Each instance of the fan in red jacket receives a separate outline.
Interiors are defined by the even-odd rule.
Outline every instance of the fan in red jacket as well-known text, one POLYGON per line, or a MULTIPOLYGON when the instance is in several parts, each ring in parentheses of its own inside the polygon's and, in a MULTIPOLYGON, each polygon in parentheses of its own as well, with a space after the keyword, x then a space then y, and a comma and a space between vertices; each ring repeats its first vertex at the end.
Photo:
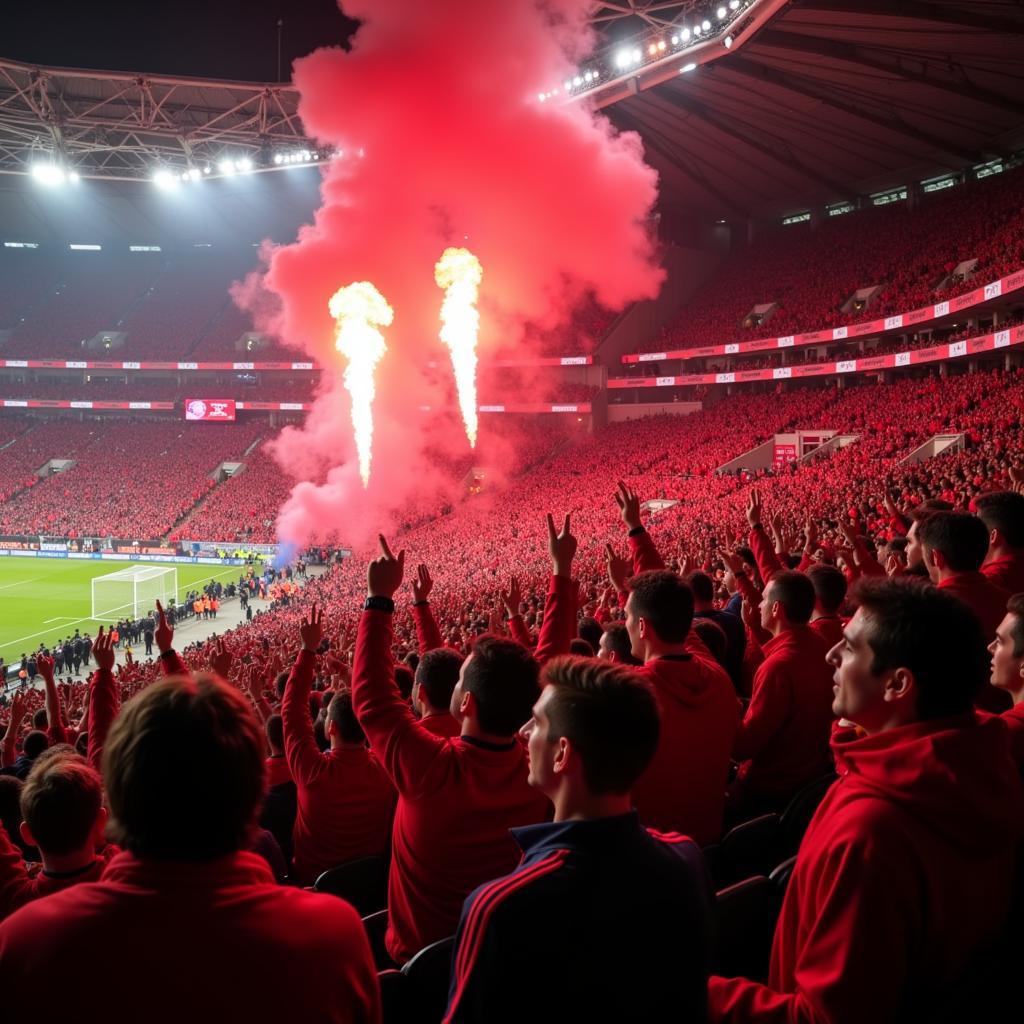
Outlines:
MULTIPOLYGON (((388 899, 389 921, 385 941, 389 955, 402 964, 427 945, 455 933, 463 901, 477 885, 513 870, 519 855, 508 829, 541 821, 547 812, 544 799, 528 785, 524 749, 515 735, 529 716, 538 690, 538 662, 519 642, 492 636, 480 637, 463 665, 452 698, 452 713, 462 722, 459 738, 441 738, 422 725, 394 686, 391 654, 393 598, 404 576, 404 551, 394 557, 381 537, 382 556, 369 564, 368 596, 358 629, 353 680, 354 709, 375 753, 380 759, 400 795, 394 821, 388 899)), ((574 614, 574 585, 570 571, 577 542, 570 532, 568 516, 559 535, 548 516, 549 538, 554 570, 538 650, 551 650, 547 637, 568 635, 565 618, 574 614)))
POLYGON ((991 583, 1012 594, 1024 592, 1024 495, 1009 490, 979 495, 974 502, 978 516, 989 531, 989 550, 981 571, 991 583))
POLYGON ((621 482, 616 497, 628 534, 634 577, 625 581, 628 562, 617 560, 609 549, 609 576, 618 591, 628 591, 625 622, 633 656, 644 663, 639 672, 653 684, 661 715, 661 733, 654 757, 633 788, 633 803, 644 825, 663 831, 684 833, 703 845, 720 839, 729 768, 739 711, 735 690, 727 674, 691 629, 694 605, 692 591, 678 575, 667 570, 651 538, 640 522, 640 503, 637 495, 621 482))
MULTIPOLYGON (((988 549, 988 533, 983 522, 975 516, 964 513, 940 512, 931 516, 919 525, 918 532, 921 541, 924 564, 933 582, 940 588, 964 601, 979 619, 985 637, 992 637, 1003 618, 1009 593, 993 584, 980 570, 988 549)), ((979 690, 978 706, 992 712, 999 713, 1009 708, 1009 700, 1006 695, 986 685, 979 690)))
POLYGON ((316 742, 309 704, 316 657, 323 635, 317 635, 318 620, 303 628, 303 645, 287 681, 282 707, 285 749, 288 765, 297 790, 297 812, 294 828, 294 874, 299 883, 310 886, 324 870, 354 860, 387 852, 395 796, 394 789, 376 757, 367 749, 366 738, 353 713, 350 694, 335 693, 328 710, 326 727, 331 749, 322 754, 316 742))
POLYGON ((288 1020, 370 1024, 379 1020, 380 1002, 375 969, 366 936, 356 912, 344 901, 276 885, 264 860, 242 849, 252 832, 264 792, 262 732, 247 702, 236 690, 212 677, 173 679, 150 686, 125 706, 106 739, 104 770, 112 835, 124 849, 107 866, 99 882, 81 884, 28 904, 0 925, 0 980, 6 1016, 18 1021, 38 1016, 41 993, 45 993, 46 1019, 71 1020, 83 1015, 83 998, 93 1000, 87 1014, 113 1024, 144 1019, 155 1024, 178 1024, 186 1020, 243 1020, 250 1024, 276 1024, 288 1020))
POLYGON ((713 977, 708 988, 711 1020, 763 1024, 853 1024, 924 1020, 951 1003, 974 966, 1005 927, 1024 821, 1024 792, 1009 753, 1005 724, 995 718, 980 718, 971 710, 974 696, 988 669, 983 635, 968 609, 945 593, 916 581, 869 580, 857 586, 859 608, 829 659, 835 668, 835 713, 858 727, 837 732, 833 744, 839 776, 816 813, 801 846, 775 933, 768 984, 713 977))
POLYGON ((991 685, 1007 693, 1014 705, 1001 716, 1010 731, 1011 750, 1020 770, 1024 775, 1024 593, 1017 593, 1007 601, 1007 613, 997 629, 994 638, 988 649, 992 657, 990 681, 991 685))
POLYGON ((812 582, 802 573, 787 571, 774 574, 764 592, 760 608, 762 628, 772 636, 763 646, 765 658, 755 674, 751 702, 737 732, 733 755, 742 763, 731 792, 731 803, 752 815, 782 805, 804 786, 832 769, 829 741, 833 721, 831 673, 825 659, 829 649, 821 635, 807 625, 817 600, 812 582))

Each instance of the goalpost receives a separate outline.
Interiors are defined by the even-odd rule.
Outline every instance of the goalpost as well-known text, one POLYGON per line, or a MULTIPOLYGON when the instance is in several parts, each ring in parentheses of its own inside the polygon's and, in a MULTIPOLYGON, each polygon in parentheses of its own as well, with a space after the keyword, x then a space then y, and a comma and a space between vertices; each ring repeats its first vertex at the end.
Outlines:
POLYGON ((152 566, 133 566, 108 574, 93 578, 91 585, 92 603, 92 619, 113 620, 128 616, 139 618, 152 610, 159 599, 165 607, 177 596, 177 571, 175 567, 152 566))

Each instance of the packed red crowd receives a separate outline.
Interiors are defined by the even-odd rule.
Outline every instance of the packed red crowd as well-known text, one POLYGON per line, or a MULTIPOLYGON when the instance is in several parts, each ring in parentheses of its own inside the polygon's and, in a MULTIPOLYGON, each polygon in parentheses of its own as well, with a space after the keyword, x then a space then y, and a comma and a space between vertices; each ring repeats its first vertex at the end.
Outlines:
POLYGON ((712 279, 645 350, 656 351, 734 342, 828 328, 883 315, 903 312, 954 296, 1024 266, 1024 230, 1019 217, 1024 173, 1017 169, 977 183, 924 196, 913 210, 904 202, 829 218, 816 226, 806 223, 777 227, 728 259, 712 279), (881 286, 881 291, 863 312, 844 313, 841 308, 860 289, 881 286), (939 293, 936 289, 962 261, 978 260, 974 273, 968 279, 948 281, 939 293), (779 304, 768 320, 744 326, 744 320, 758 305, 779 304), (827 266, 828 273, 814 273, 814 269, 827 266))

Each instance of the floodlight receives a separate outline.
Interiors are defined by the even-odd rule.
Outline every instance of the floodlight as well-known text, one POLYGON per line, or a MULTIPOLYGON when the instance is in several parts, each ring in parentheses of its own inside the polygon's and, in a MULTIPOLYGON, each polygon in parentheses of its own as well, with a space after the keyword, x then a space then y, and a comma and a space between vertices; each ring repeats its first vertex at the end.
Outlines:
POLYGON ((630 60, 628 52, 624 50, 619 50, 615 57, 615 64, 619 69, 626 67, 630 60))
POLYGON ((233 175, 235 172, 235 166, 233 161, 229 159, 224 159, 219 162, 218 167, 222 174, 227 175, 233 175))
POLYGON ((687 73, 691 72, 697 68, 697 64, 692 62, 688 63, 682 67, 680 73, 687 73))
POLYGON ((730 10, 735 11, 740 7, 740 0, 729 0, 729 6, 730 10))
POLYGON ((683 42, 686 42, 690 39, 691 33, 690 29, 687 27, 685 27, 681 30, 680 37, 683 42))
POLYGON ((281 164, 283 159, 282 154, 276 153, 273 158, 273 162, 277 165, 281 164))
POLYGON ((671 42, 673 46, 679 45, 680 38, 678 34, 671 37, 671 42))
POLYGON ((193 166, 188 172, 188 176, 190 180, 194 182, 202 179, 202 175, 199 169, 193 166))
POLYGON ((174 175, 169 171, 165 169, 159 169, 153 176, 153 181, 156 186, 160 188, 169 190, 177 187, 177 181, 174 175))
POLYGON ((33 177, 41 183, 48 186, 63 184, 65 180, 65 174, 61 167, 52 162, 41 163, 33 164, 31 171, 33 177))
POLYGON ((724 20, 728 16, 728 12, 726 6, 721 6, 717 9, 716 13, 719 20, 724 20))
POLYGON ((706 32, 711 29, 711 25, 709 20, 705 19, 701 24, 702 30, 706 32))
POLYGON ((73 184, 78 184, 80 180, 79 172, 73 170, 68 173, 68 180, 73 184))

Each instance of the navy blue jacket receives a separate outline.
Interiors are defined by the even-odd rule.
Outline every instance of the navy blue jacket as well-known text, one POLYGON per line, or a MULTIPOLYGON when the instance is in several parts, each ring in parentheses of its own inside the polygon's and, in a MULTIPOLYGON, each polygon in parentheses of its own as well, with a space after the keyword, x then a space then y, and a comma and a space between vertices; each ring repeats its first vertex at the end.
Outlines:
POLYGON ((511 830, 525 855, 516 872, 477 888, 465 901, 456 938, 446 1023, 558 1022, 705 1021, 711 934, 711 887, 701 851, 693 841, 678 834, 661 835, 644 829, 635 812, 613 818, 540 824, 511 830))

